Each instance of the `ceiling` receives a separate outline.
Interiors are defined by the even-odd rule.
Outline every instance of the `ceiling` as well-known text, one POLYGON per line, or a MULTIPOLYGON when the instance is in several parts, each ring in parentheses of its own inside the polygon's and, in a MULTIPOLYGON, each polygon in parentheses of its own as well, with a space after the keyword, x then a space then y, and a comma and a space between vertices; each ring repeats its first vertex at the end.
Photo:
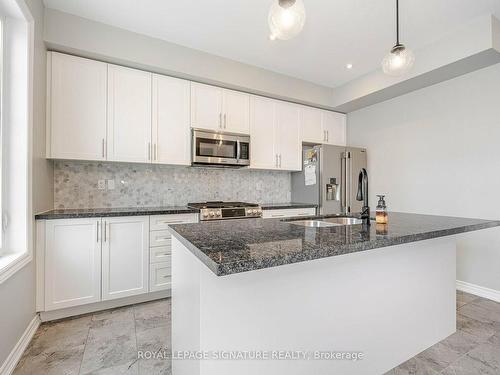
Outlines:
MULTIPOLYGON (((267 21, 268 11, 272 0, 54 0, 44 0, 47 7, 196 49, 227 58, 253 65, 329 87, 336 87, 360 76, 379 68, 382 57, 395 43, 394 28, 395 0, 304 0, 306 11, 306 24, 301 34, 290 41, 270 41, 267 21), (346 69, 347 63, 354 64, 351 70, 346 69)), ((415 50, 451 32, 470 20, 489 13, 500 15, 500 0, 400 0, 401 22, 401 41, 415 50)))

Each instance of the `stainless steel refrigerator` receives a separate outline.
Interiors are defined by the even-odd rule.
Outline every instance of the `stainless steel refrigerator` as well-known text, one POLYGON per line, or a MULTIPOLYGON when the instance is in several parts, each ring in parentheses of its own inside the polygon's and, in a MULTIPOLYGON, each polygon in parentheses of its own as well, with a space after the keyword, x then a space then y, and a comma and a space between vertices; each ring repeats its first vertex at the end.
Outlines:
POLYGON ((362 168, 367 168, 367 149, 326 145, 319 146, 303 146, 303 162, 302 171, 292 173, 292 188, 291 197, 293 202, 309 203, 319 205, 318 214, 322 215, 333 214, 361 213, 362 203, 356 200, 359 173, 362 168))

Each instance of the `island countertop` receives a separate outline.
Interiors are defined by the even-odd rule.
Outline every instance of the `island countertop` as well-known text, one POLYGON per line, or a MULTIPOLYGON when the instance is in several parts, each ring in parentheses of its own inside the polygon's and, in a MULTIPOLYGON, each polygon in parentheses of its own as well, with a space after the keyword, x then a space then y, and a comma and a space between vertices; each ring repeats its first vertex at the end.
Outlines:
POLYGON ((388 225, 376 225, 373 220, 370 226, 359 225, 324 227, 305 227, 292 224, 290 219, 250 219, 226 220, 188 224, 172 225, 169 229, 173 235, 216 275, 220 276, 335 256, 435 238, 499 226, 500 221, 390 212, 388 225))

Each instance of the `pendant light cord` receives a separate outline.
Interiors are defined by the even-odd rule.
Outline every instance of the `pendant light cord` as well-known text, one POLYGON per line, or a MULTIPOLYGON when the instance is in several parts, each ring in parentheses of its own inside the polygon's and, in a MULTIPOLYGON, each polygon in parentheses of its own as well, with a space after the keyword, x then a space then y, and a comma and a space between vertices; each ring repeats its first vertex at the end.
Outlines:
POLYGON ((396 0, 396 29, 397 41, 396 45, 398 45, 400 44, 399 37, 399 0, 396 0))

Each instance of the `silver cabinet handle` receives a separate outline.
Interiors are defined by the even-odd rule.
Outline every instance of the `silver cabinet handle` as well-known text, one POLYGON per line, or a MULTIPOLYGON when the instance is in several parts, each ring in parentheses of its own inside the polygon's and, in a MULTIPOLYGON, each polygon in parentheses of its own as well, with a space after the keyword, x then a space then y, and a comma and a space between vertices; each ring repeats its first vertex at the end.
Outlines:
POLYGON ((169 224, 184 223, 184 221, 180 220, 175 220, 171 221, 163 221, 160 223, 165 224, 169 224))
POLYGON ((105 155, 105 140, 103 137, 102 142, 102 156, 104 159, 105 155))
POLYGON ((279 167, 281 168, 282 165, 281 160, 281 154, 279 154, 279 167))
POLYGON ((271 217, 283 217, 286 215, 282 214, 273 214, 275 215, 271 215, 271 217))
POLYGON ((227 119, 227 117, 225 113, 224 115, 224 129, 226 129, 227 119))
POLYGON ((104 242, 108 241, 107 240, 107 223, 108 222, 104 221, 104 242))
POLYGON ((323 133, 323 141, 326 141, 326 130, 324 130, 323 133))
POLYGON ((329 132, 327 129, 326 134, 326 140, 328 143, 329 139, 329 132))
POLYGON ((276 159, 275 162, 275 166, 278 167, 278 154, 275 154, 276 159))
POLYGON ((157 145, 158 144, 154 143, 154 160, 157 161, 157 145))
POLYGON ((148 160, 151 160, 151 144, 152 143, 148 142, 148 160))
POLYGON ((96 225, 96 241, 98 244, 99 240, 99 220, 97 220, 96 225))
POLYGON ((219 128, 222 128, 222 113, 219 113, 219 128))

